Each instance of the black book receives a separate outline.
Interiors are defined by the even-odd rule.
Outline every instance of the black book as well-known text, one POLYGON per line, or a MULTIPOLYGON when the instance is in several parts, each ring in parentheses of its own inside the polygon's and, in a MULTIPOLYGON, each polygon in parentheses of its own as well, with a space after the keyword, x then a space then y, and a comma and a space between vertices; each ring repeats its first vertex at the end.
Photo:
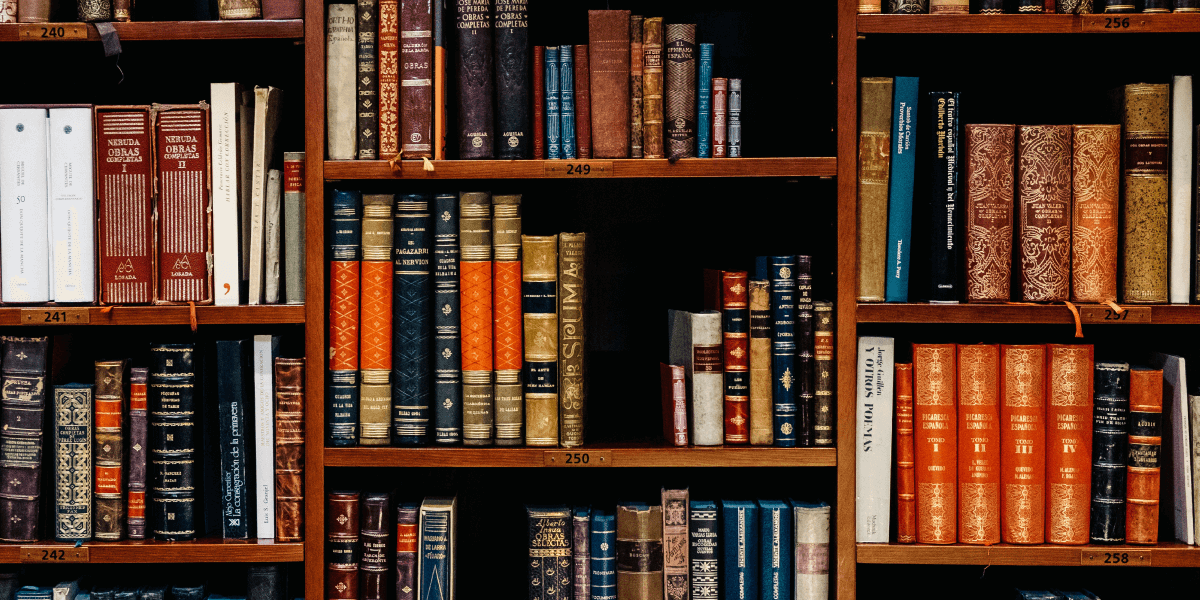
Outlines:
POLYGON ((1126 466, 1128 449, 1129 376, 1130 366, 1125 363, 1098 362, 1095 366, 1094 396, 1092 488, 1090 538, 1093 543, 1122 543, 1125 539, 1126 466))
POLYGON ((250 565, 247 570, 247 589, 246 600, 287 600, 287 582, 286 571, 281 565, 275 564, 250 565))
POLYGON ((175 586, 171 586, 168 593, 168 600, 204 600, 206 596, 206 587, 202 584, 194 585, 175 586))
POLYGON ((362 160, 376 160, 378 156, 378 67, 377 58, 378 0, 357 0, 356 12, 357 24, 357 55, 356 89, 357 139, 357 159, 362 160))
POLYGON ((959 202, 959 190, 961 123, 959 116, 959 92, 929 92, 930 113, 933 137, 930 147, 930 206, 930 301, 936 303, 957 303, 962 293, 960 262, 959 256, 963 254, 962 245, 962 207, 959 202))
POLYGON ((531 115, 531 52, 528 36, 528 7, 525 1, 495 0, 494 36, 495 40, 496 131, 495 154, 497 159, 530 159, 532 144, 531 115))
POLYGON ((193 344, 160 344, 151 347, 151 363, 148 386, 149 434, 150 459, 149 480, 150 489, 149 524, 154 538, 162 540, 189 540, 197 537, 197 505, 196 443, 202 440, 197 436, 196 367, 193 344))
POLYGON ((816 379, 814 306, 812 292, 812 275, 811 256, 799 255, 796 262, 796 322, 795 327, 797 382, 798 388, 796 410, 796 447, 813 447, 813 431, 812 427, 815 403, 816 379))
POLYGON ((457 3, 456 33, 458 38, 457 77, 459 159, 489 159, 493 157, 493 102, 494 98, 493 77, 493 49, 491 8, 492 0, 462 0, 457 3))
POLYGON ((255 443, 251 437, 254 431, 254 411, 252 407, 249 360, 251 349, 251 340, 224 340, 216 342, 216 394, 218 414, 220 469, 220 516, 222 536, 228 539, 244 539, 257 537, 254 499, 252 495, 255 463, 255 443))
POLYGON ((38 529, 41 500, 44 439, 46 404, 46 379, 49 337, 6 337, 2 338, 3 354, 3 385, 0 394, 0 514, 0 540, 10 542, 35 541, 39 539, 38 529))

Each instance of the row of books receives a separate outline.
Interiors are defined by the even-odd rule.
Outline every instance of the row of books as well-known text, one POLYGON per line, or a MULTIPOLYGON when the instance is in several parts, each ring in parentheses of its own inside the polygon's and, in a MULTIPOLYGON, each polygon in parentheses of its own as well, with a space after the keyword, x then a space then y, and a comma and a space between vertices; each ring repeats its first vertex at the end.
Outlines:
MULTIPOLYGON (((54 585, 23 585, 18 588, 19 578, 16 573, 0 575, 0 600, 284 600, 288 599, 287 572, 281 564, 259 564, 247 566, 245 592, 237 595, 226 595, 214 592, 204 583, 187 583, 183 585, 114 585, 103 583, 94 583, 88 578, 62 581, 54 585)), ((219 584, 223 587, 229 586, 229 579, 226 575, 219 584)))
POLYGON ((376 445, 486 445, 580 446, 584 438, 585 384, 585 234, 522 235, 520 194, 494 195, 486 191, 449 194, 367 194, 348 190, 333 190, 330 279, 330 395, 327 440, 331 446, 376 445))
POLYGON ((36 541, 44 538, 39 528, 45 524, 48 538, 63 541, 140 539, 187 540, 215 532, 227 538, 260 538, 294 541, 302 539, 303 509, 303 359, 278 357, 278 338, 266 335, 249 340, 216 341, 214 363, 204 372, 194 344, 154 344, 149 347, 150 367, 132 367, 127 359, 96 361, 94 382, 53 385, 51 405, 46 407, 49 337, 3 337, 2 391, 0 408, 5 426, 0 435, 0 478, 0 541, 36 541), (41 474, 47 463, 53 468, 55 487, 51 518, 39 519, 41 474), (43 453, 43 438, 51 439, 50 452, 43 453))
MULTIPOLYGON (((1193 0, 981 0, 977 12, 981 14, 1003 14, 1008 13, 1031 14, 1090 14, 1096 12, 1112 14, 1144 12, 1149 13, 1189 13, 1200 12, 1200 1, 1193 0)), ((969 0, 887 0, 887 14, 967 14, 970 10, 969 0)), ((876 14, 884 12, 882 0, 859 0, 859 14, 876 14)))
MULTIPOLYGON (((789 500, 714 501, 690 500, 688 489, 662 489, 661 503, 622 503, 612 507, 527 506, 528 542, 528 598, 571 600, 601 600, 631 598, 679 600, 713 598, 824 600, 829 592, 829 558, 830 507, 827 503, 789 500)), ((396 598, 407 598, 415 588, 419 598, 454 598, 456 580, 472 570, 454 562, 458 547, 456 498, 430 497, 419 504, 400 502, 393 509, 390 494, 346 491, 327 494, 327 544, 326 591, 330 600, 386 600, 394 593, 396 598)))
POLYGON ((198 0, 194 2, 144 3, 149 6, 134 7, 134 0, 0 0, 0 23, 44 23, 56 19, 69 20, 76 17, 82 22, 162 20, 267 19, 302 19, 302 3, 298 0, 198 0), (64 19, 68 11, 71 16, 64 19))
POLYGON ((833 303, 813 300, 811 256, 757 256, 753 280, 746 271, 705 270, 705 312, 668 311, 669 364, 661 364, 664 441, 677 446, 733 444, 773 445, 780 447, 834 446, 834 407, 833 303))
POLYGON ((932 302, 1072 302, 1186 303, 1200 300, 1200 254, 1192 235, 1196 222, 1194 187, 1192 76, 1179 76, 1168 84, 1133 84, 1125 86, 1122 125, 1058 125, 962 124, 959 93, 931 91, 925 97, 930 123, 918 124, 918 80, 912 77, 861 79, 858 301, 907 302, 913 295, 926 293, 932 302), (927 255, 913 244, 914 182, 918 176, 929 181, 927 255), (928 290, 914 290, 908 285, 913 265, 927 263, 930 269, 928 290), (916 174, 917 152, 930 156, 930 172, 916 174))
POLYGON ((590 10, 588 45, 530 46, 527 3, 461 2, 450 8, 423 0, 360 0, 355 4, 330 4, 327 15, 327 153, 331 160, 446 159, 446 77, 457 77, 457 131, 453 135, 460 159, 672 158, 741 156, 742 80, 712 77, 714 44, 696 44, 696 24, 664 23, 662 18, 631 15, 629 10, 590 10), (449 74, 443 58, 443 30, 454 26, 455 70, 449 74), (442 11, 450 10, 448 25, 442 11))
POLYGON ((1186 544, 1196 544, 1193 473, 1200 465, 1192 456, 1192 420, 1200 407, 1200 397, 1188 395, 1184 358, 1156 353, 1146 368, 1120 362, 1094 361, 1092 345, 913 344, 911 363, 894 363, 893 338, 859 337, 858 371, 864 378, 858 402, 857 539, 861 542, 888 542, 891 474, 895 466, 897 517, 894 541, 899 543, 962 544, 1158 544, 1160 512, 1172 520, 1171 537, 1186 544), (895 461, 891 452, 894 421, 895 461))

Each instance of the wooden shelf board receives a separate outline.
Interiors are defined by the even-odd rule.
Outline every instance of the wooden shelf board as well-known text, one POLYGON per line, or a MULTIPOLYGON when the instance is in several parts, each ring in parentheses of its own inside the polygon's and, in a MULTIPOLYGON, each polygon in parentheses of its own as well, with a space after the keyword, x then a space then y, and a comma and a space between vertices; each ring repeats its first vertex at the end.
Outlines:
MULTIPOLYGON (((1074 324, 1074 317, 1064 304, 1043 305, 983 304, 934 305, 923 303, 858 303, 857 308, 857 322, 862 323, 1049 323, 1074 324)), ((1200 323, 1200 305, 1152 305, 1151 310, 1151 324, 1179 324, 1200 323)), ((1084 323, 1085 328, 1099 324, 1084 323)))
MULTIPOLYGON (((325 161, 324 174, 326 180, 365 179, 408 179, 429 180, 452 179, 532 179, 547 178, 546 165, 563 165, 569 163, 611 163, 611 178, 749 177, 801 177, 812 176, 831 177, 836 174, 836 157, 800 157, 793 158, 682 159, 673 164, 664 159, 603 159, 572 161, 554 160, 457 160, 431 161, 436 170, 429 172, 424 170, 422 161, 402 161, 400 171, 393 170, 387 161, 325 161)), ((582 177, 579 179, 598 179, 595 177, 582 177)))
MULTIPOLYGON (((1082 566, 1086 554, 1122 553, 1137 554, 1149 553, 1151 567, 1200 567, 1200 547, 1171 542, 1166 542, 1153 546, 1103 545, 1068 546, 1038 545, 1031 546, 1004 544, 989 546, 967 545, 877 544, 857 543, 857 563, 862 564, 981 565, 1046 566, 1082 566)), ((1098 562, 1097 566, 1112 567, 1098 562)), ((1122 566, 1133 566, 1131 562, 1122 566)))
POLYGON ((784 448, 744 446, 740 447, 690 447, 684 448, 626 445, 579 448, 539 448, 525 447, 503 448, 498 447, 478 448, 455 447, 451 448, 400 448, 392 447, 324 448, 325 465, 337 467, 391 467, 410 466, 433 467, 545 467, 548 452, 557 460, 563 460, 568 453, 589 453, 592 457, 588 465, 598 464, 598 457, 604 454, 614 467, 750 467, 755 466, 778 467, 836 467, 836 448, 784 448))
MULTIPOLYGON (((88 550, 90 563, 193 563, 274 562, 303 562, 304 543, 300 542, 278 543, 271 540, 225 540, 217 538, 205 538, 199 540, 179 542, 165 542, 150 540, 126 540, 115 542, 90 541, 83 544, 88 550)), ((22 548, 33 546, 41 547, 70 548, 75 544, 49 541, 30 543, 0 543, 0 564, 22 563, 22 548)))
POLYGON ((1148 14, 1138 13, 1121 15, 1076 15, 1054 14, 1030 15, 1011 14, 1001 15, 859 15, 857 19, 857 33, 942 34, 976 34, 1077 33, 1090 32, 1096 26, 1102 27, 1106 18, 1130 18, 1130 26, 1124 28, 1102 29, 1102 33, 1121 33, 1200 32, 1200 14, 1148 14))
MULTIPOLYGON (((303 19, 289 20, 235 20, 189 21, 118 22, 113 25, 121 41, 162 40, 222 40, 245 39, 299 39, 303 37, 304 29, 303 19)), ((18 41, 18 24, 0 24, 0 41, 18 41)), ((99 41, 99 36, 94 25, 87 24, 88 41, 99 41)))
MULTIPOLYGON (((190 308, 186 306, 114 306, 110 308, 93 306, 83 307, 62 305, 58 306, 0 306, 0 326, 21 325, 21 314, 23 310, 49 311, 86 309, 89 314, 89 325, 157 325, 190 323, 190 308)), ((199 306, 195 308, 198 324, 238 324, 303 323, 305 318, 304 305, 270 305, 266 306, 239 306, 233 307, 199 306)))

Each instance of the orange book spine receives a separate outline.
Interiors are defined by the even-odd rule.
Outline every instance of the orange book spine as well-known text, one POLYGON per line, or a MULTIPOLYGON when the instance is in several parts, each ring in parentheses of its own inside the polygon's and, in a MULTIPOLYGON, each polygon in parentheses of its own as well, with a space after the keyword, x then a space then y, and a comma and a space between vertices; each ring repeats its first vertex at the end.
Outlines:
POLYGON ((361 370, 390 370, 392 366, 392 331, 393 265, 391 261, 365 261, 361 262, 361 370))
POLYGON ((520 370, 523 366, 523 322, 521 306, 522 296, 521 290, 522 272, 522 261, 494 261, 494 326, 495 370, 520 370))
POLYGON ((1158 540, 1159 503, 1160 495, 1160 470, 1163 373, 1159 370, 1134 368, 1130 370, 1129 442, 1127 477, 1126 518, 1126 543, 1131 544, 1156 544, 1158 540))
POLYGON ((897 543, 916 543, 916 494, 913 428, 912 363, 903 364, 897 363, 895 367, 895 424, 897 467, 897 508, 898 516, 897 543))
POLYGON ((1000 526, 1000 404, 999 400, 1000 350, 998 345, 959 345, 958 350, 958 429, 959 543, 989 545, 999 543, 1001 539, 1000 526))
POLYGON ((1044 543, 1045 441, 1046 347, 1041 345, 1003 345, 1001 349, 1001 409, 1001 473, 1002 491, 1001 522, 1002 540, 1007 543, 1026 544, 1044 543))
POLYGON ((359 303, 361 261, 330 261, 331 288, 330 293, 330 370, 358 371, 359 367, 359 303))
POLYGON ((467 371, 493 371, 492 316, 492 261, 464 261, 460 261, 460 294, 462 322, 462 370, 467 371))
POLYGON ((924 345, 913 344, 914 436, 917 515, 917 543, 950 544, 957 541, 956 453, 957 449, 955 400, 956 376, 955 344, 924 345))
POLYGON ((1094 353, 1092 345, 1067 345, 1051 344, 1047 346, 1048 363, 1046 425, 1046 542, 1054 544, 1082 545, 1088 543, 1090 523, 1094 353))

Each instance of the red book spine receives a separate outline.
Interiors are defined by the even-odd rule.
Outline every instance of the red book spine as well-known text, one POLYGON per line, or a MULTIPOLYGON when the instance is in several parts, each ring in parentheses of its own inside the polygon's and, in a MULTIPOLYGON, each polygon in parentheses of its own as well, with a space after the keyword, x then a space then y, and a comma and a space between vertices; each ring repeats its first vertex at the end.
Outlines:
POLYGON ((209 157, 208 112, 207 105, 174 107, 159 106, 155 115, 158 202, 157 206, 159 250, 159 276, 157 300, 164 302, 187 302, 206 303, 212 301, 210 268, 208 258, 211 252, 211 205, 208 161, 209 157))
POLYGON ((1047 348, 1048 360, 1046 434, 1046 542, 1054 544, 1087 544, 1089 540, 1091 485, 1093 394, 1093 347, 1089 345, 1067 345, 1049 344, 1047 348))
POLYGON ((956 367, 955 344, 913 344, 914 429, 915 469, 917 512, 917 543, 950 544, 957 540, 956 479, 956 412, 955 407, 956 367))
POLYGON ((688 443, 687 418, 687 390, 684 366, 680 365, 669 365, 660 363, 660 369, 662 393, 663 422, 664 440, 675 446, 686 447, 688 443))
MULTIPOLYGON (((534 46, 533 65, 533 159, 542 160, 546 158, 545 145, 545 91, 544 87, 545 51, 545 46, 534 46)), ((588 149, 590 154, 590 123, 588 129, 589 138, 588 149)))
POLYGON ((712 78, 712 128, 713 158, 721 158, 726 156, 727 124, 727 100, 728 78, 712 78))
POLYGON ((330 261, 330 355, 329 370, 357 371, 359 367, 359 301, 361 261, 330 261))
POLYGON ((1000 543, 1000 454, 999 345, 959 345, 958 350, 958 472, 959 494, 959 543, 990 545, 1000 543))
POLYGON ((399 73, 400 40, 399 29, 399 0, 378 0, 378 79, 379 157, 384 160, 390 160, 399 153, 399 108, 400 104, 399 73))
POLYGON ((916 543, 916 496, 912 383, 912 363, 897 363, 895 367, 895 423, 897 467, 897 508, 898 516, 897 543, 916 543))
POLYGON ((96 111, 97 129, 97 182, 100 229, 99 250, 101 302, 107 304, 143 304, 153 300, 152 280, 154 269, 154 238, 151 214, 153 151, 149 107, 98 107, 96 111))
POLYGON ((1001 471, 1002 491, 1001 522, 1002 540, 1007 543, 1024 544, 1039 544, 1044 542, 1046 436, 1045 438, 1046 347, 1041 345, 1002 345, 1001 350, 1001 471))
MULTIPOLYGON (((578 157, 582 159, 590 159, 592 154, 591 149, 591 104, 590 83, 589 50, 586 44, 574 46, 574 89, 576 122, 576 142, 578 157)), ((535 77, 539 76, 535 72, 535 77)))
POLYGON ((1159 370, 1141 369, 1130 369, 1129 436, 1126 509, 1126 543, 1144 545, 1158 543, 1158 533, 1160 498, 1160 459, 1161 453, 1163 372, 1159 370))
POLYGON ((747 444, 749 440, 749 335, 748 273, 743 271, 722 271, 720 291, 723 313, 724 380, 725 384, 724 407, 724 440, 726 444, 747 444))

